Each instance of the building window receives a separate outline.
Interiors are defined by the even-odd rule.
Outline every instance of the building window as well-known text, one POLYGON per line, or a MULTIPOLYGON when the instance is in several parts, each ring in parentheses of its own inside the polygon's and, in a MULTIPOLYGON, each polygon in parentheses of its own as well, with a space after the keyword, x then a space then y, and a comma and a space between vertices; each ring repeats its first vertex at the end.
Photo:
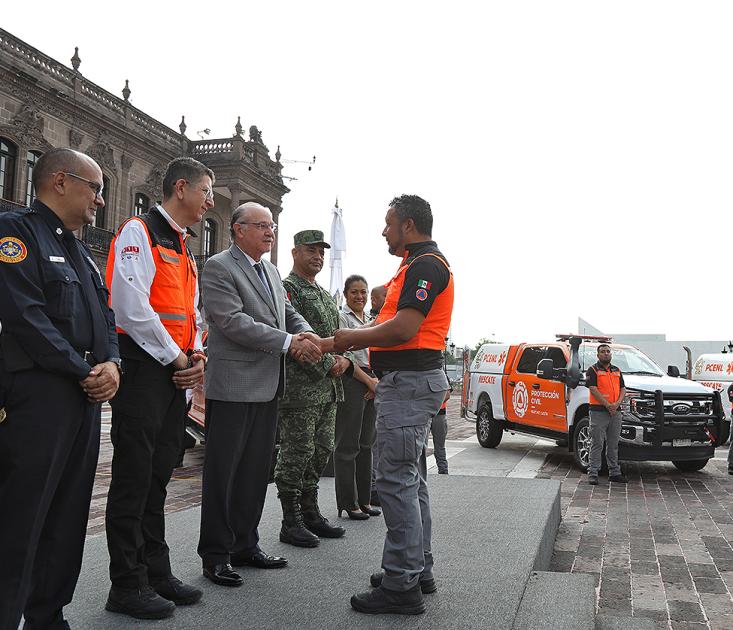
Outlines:
POLYGON ((203 246, 203 256, 210 256, 215 253, 217 233, 217 226, 213 219, 206 219, 204 223, 203 246))
POLYGON ((104 229, 106 228, 107 205, 109 200, 109 189, 110 179, 105 175, 103 175, 103 186, 102 197, 104 201, 104 208, 97 207, 94 224, 94 226, 104 229))
POLYGON ((145 195, 141 193, 137 193, 135 196, 134 207, 134 215, 138 216, 146 212, 150 207, 150 202, 149 198, 145 195))
POLYGON ((36 164, 42 153, 35 151, 29 151, 27 154, 27 170, 26 196, 25 205, 30 206, 35 197, 35 192, 32 181, 33 172, 36 164))
POLYGON ((0 138, 0 197, 8 200, 13 201, 14 176, 15 170, 17 150, 16 145, 4 138, 0 138))

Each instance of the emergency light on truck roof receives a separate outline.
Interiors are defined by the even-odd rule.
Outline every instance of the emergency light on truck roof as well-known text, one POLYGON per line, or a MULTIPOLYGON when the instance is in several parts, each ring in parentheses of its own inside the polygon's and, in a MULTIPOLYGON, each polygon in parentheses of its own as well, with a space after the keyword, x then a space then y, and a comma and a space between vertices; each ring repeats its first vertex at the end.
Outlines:
POLYGON ((556 341, 568 341, 572 338, 577 337, 581 338, 584 341, 599 342, 604 343, 609 343, 613 342, 613 338, 609 336, 592 336, 577 334, 556 334, 556 341))

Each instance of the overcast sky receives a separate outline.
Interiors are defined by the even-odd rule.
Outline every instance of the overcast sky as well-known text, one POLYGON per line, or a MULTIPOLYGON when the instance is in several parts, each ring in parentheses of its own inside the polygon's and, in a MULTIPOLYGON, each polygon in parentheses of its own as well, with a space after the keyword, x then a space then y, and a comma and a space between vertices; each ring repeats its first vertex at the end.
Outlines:
MULTIPOLYGON (((83 75, 117 95, 129 78, 133 104, 176 130, 183 113, 192 139, 198 129, 211 128, 211 138, 231 137, 238 114, 245 128, 257 124, 272 155, 280 144, 284 159, 318 159, 312 171, 290 165, 284 173, 293 177, 281 217, 280 271, 289 272, 291 235, 306 227, 329 231, 335 197, 344 210, 348 247, 343 274, 362 273, 373 286, 389 279, 399 260, 389 255, 380 233, 389 200, 398 193, 418 193, 431 203, 435 218, 434 237, 452 264, 457 282, 452 336, 458 345, 493 335, 502 340, 543 340, 558 332, 575 331, 579 315, 607 333, 666 333, 670 339, 730 339, 733 335, 730 290, 733 148, 733 2, 618 1, 384 2, 144 2, 104 3, 79 0, 71 4, 3 2, 0 26, 65 64, 79 45, 83 75)), ((328 259, 319 280, 328 286, 328 259)))

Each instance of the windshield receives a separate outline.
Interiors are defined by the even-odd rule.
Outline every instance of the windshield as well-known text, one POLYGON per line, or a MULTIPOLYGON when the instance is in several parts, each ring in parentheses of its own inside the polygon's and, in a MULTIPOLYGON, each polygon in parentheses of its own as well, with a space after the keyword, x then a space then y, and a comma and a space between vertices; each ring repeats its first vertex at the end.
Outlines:
MULTIPOLYGON (((619 368, 625 374, 637 374, 659 376, 663 376, 664 372, 648 357, 637 349, 628 347, 622 348, 611 346, 612 356, 612 364, 619 368)), ((583 373, 598 361, 597 354, 597 345, 590 345, 582 344, 580 348, 580 360, 583 373)))

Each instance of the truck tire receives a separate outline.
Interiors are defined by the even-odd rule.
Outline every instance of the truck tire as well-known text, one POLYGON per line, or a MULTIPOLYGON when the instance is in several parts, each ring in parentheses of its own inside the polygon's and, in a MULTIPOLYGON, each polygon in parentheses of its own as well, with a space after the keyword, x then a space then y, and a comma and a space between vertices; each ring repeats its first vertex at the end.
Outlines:
POLYGON ((705 467, 709 459, 699 459, 701 460, 677 461, 672 461, 673 465, 679 470, 683 472, 691 472, 698 471, 705 467))
POLYGON ((495 448, 501 441, 503 434, 503 428, 500 423, 493 418, 493 414, 489 400, 484 400, 481 404, 477 413, 476 428, 476 432, 478 440, 481 446, 485 448, 495 448))
POLYGON ((573 435, 573 453, 576 466, 584 472, 587 472, 590 460, 590 453, 591 439, 589 421, 589 417, 585 416, 577 421, 573 435))

